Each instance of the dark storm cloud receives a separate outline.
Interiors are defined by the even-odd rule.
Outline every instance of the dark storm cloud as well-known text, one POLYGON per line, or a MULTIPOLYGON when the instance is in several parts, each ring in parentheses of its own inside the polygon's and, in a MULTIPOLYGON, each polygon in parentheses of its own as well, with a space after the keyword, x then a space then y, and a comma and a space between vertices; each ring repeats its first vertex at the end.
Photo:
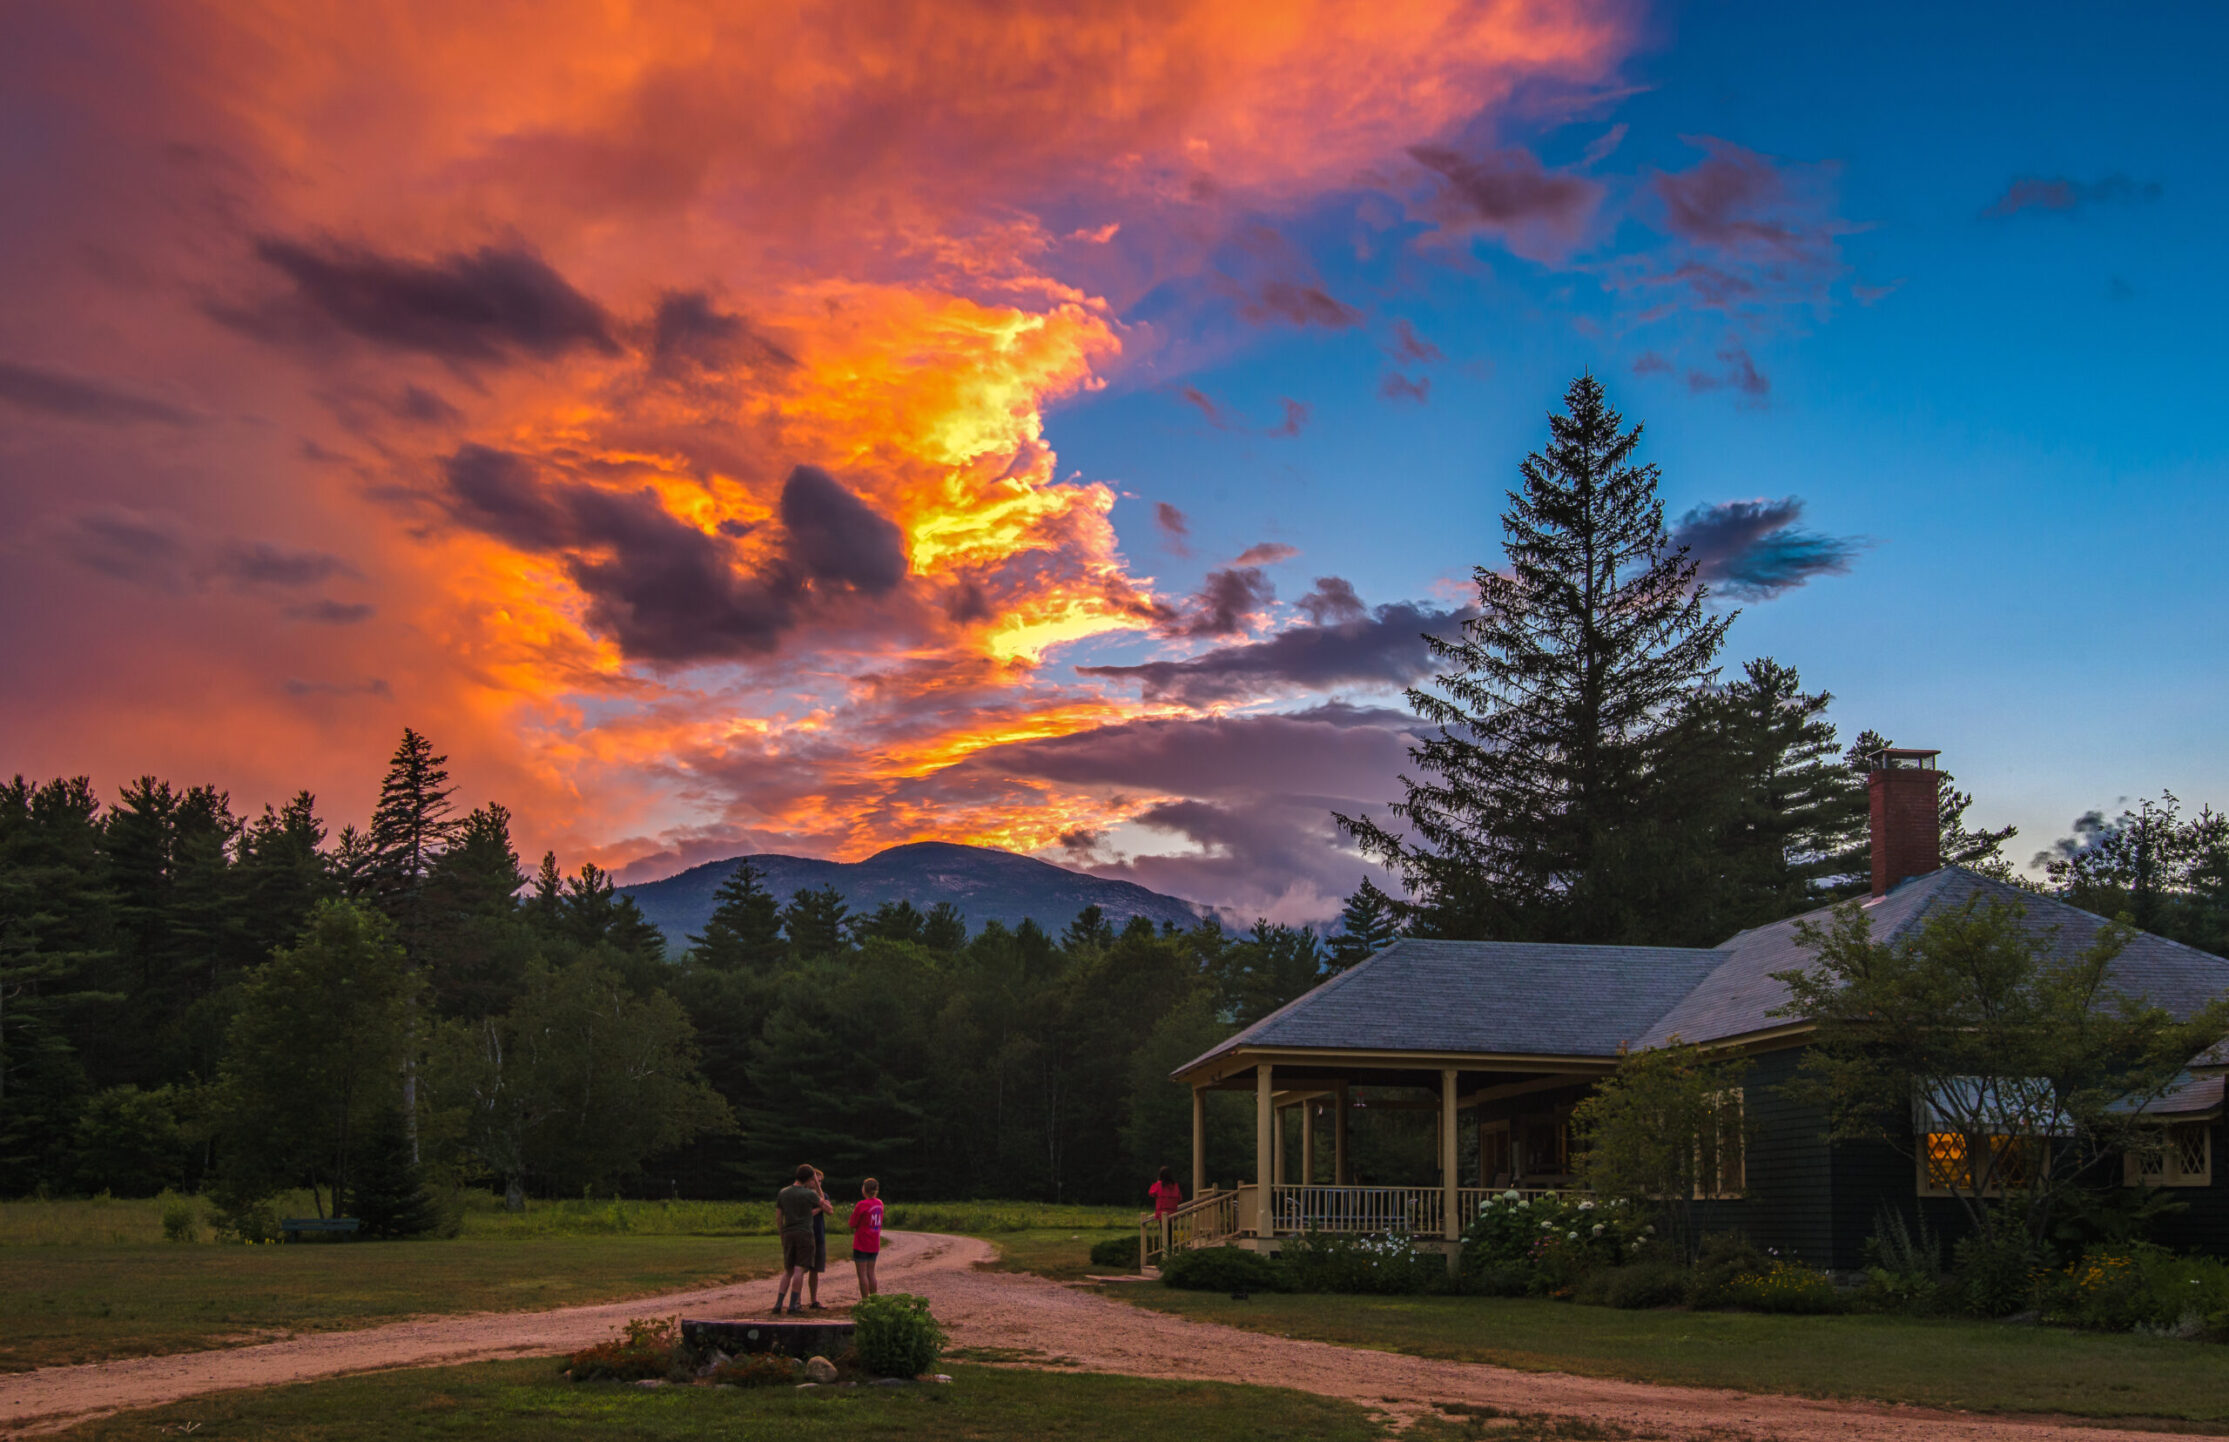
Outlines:
POLYGON ((197 418, 185 410, 92 380, 0 360, 0 401, 22 411, 95 424, 125 424, 147 422, 173 426, 193 425, 197 418))
POLYGON ((1274 586, 1260 569, 1251 565, 1212 570, 1176 618, 1163 627, 1168 634, 1192 637, 1223 637, 1243 634, 1254 616, 1274 600, 1274 586))
POLYGON ((298 589, 338 577, 357 577, 360 573, 344 559, 326 552, 295 549, 267 541, 206 537, 172 516, 113 509, 81 514, 64 523, 59 536, 63 553, 78 564, 103 575, 173 593, 202 589, 219 582, 235 590, 298 589))
POLYGON ((720 311, 708 295, 700 291, 669 291, 661 298, 651 324, 650 358, 653 371, 669 375, 685 370, 722 371, 740 364, 791 367, 797 364, 795 358, 753 329, 741 315, 720 311))
POLYGON ((1154 508, 1155 522, 1162 536, 1164 545, 1171 553, 1180 556, 1190 556, 1188 519, 1178 507, 1166 502, 1156 502, 1154 508))
POLYGON ((1501 150, 1470 157, 1442 146, 1414 146, 1407 153, 1442 182, 1425 206, 1426 215, 1447 229, 1484 231, 1501 237, 1513 252, 1535 259, 1551 259, 1569 251, 1578 242, 1602 197, 1603 186, 1582 176, 1546 172, 1534 156, 1520 149, 1501 150))
POLYGON ((788 555, 813 579, 847 585, 869 595, 887 594, 904 579, 908 566, 903 530, 815 466, 797 466, 786 479, 778 510, 788 534, 788 555))
POLYGON ((286 607, 284 613, 290 619, 329 625, 349 625, 361 623, 375 614, 375 607, 366 603, 345 603, 329 599, 318 600, 286 607))
POLYGON ((1397 688, 1429 674, 1433 663, 1424 635, 1451 636, 1468 613, 1440 611, 1407 602, 1385 605, 1365 614, 1350 585, 1336 577, 1318 579, 1316 590, 1299 603, 1318 623, 1288 628, 1260 642, 1218 649, 1186 660, 1149 662, 1137 665, 1078 667, 1079 674, 1112 680, 1138 682, 1145 699, 1194 706, 1343 687, 1397 688))
POLYGON ((786 481, 779 504, 786 549, 758 575, 741 571, 725 539, 707 534, 666 511, 654 491, 617 492, 563 478, 545 478, 522 456, 469 444, 449 458, 443 473, 448 509, 458 521, 519 549, 559 557, 590 601, 590 620, 636 658, 679 664, 774 650, 808 598, 834 587, 879 597, 895 589, 906 574, 901 530, 817 468, 797 467, 786 481))
POLYGON ((2002 194, 1980 213, 1986 218, 2001 218, 2028 211, 2066 214, 2096 205, 2148 203, 2163 196, 2163 187, 2158 181, 2138 182, 2123 173, 2113 173, 2091 183, 2060 177, 2019 176, 2010 181, 2002 194))
POLYGON ((306 338, 320 325, 332 326, 376 345, 461 361, 493 361, 518 351, 547 358, 582 346, 608 353, 618 350, 604 310, 528 249, 488 247, 427 262, 394 257, 361 248, 334 245, 319 247, 268 237, 255 246, 258 257, 293 281, 293 294, 284 301, 249 310, 215 309, 216 318, 267 339, 306 338))
POLYGON ((1832 537, 1799 529, 1804 503, 1794 496, 1777 501, 1755 500, 1699 505, 1680 518, 1672 533, 1674 543, 1686 547, 1697 566, 1697 577, 1716 593, 1749 600, 1767 600, 1821 575, 1846 573, 1868 542, 1860 537, 1832 537))

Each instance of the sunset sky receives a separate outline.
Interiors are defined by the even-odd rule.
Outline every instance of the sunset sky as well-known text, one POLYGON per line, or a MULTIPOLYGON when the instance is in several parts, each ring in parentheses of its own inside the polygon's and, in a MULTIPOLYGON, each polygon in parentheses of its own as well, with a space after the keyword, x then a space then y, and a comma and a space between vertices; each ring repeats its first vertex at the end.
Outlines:
POLYGON ((2169 786, 2188 802, 2229 802, 2229 447, 2222 430, 2227 12, 2218 6, 1821 6, 1426 0, 833 3, 116 4, 0 3, 0 771, 219 783, 245 811, 308 786, 331 824, 362 819, 406 723, 447 751, 464 801, 508 803, 522 850, 644 878, 753 849, 855 858, 909 839, 997 844, 1276 920, 1321 918, 1363 874, 1327 816, 1394 797, 1425 630, 1455 625, 1474 564, 1498 564, 1502 497, 1570 377, 1592 368, 1661 466, 1668 512, 1736 621, 1727 662, 1773 654, 1834 695, 1839 724, 1935 747, 2024 861, 2084 810, 2169 786))

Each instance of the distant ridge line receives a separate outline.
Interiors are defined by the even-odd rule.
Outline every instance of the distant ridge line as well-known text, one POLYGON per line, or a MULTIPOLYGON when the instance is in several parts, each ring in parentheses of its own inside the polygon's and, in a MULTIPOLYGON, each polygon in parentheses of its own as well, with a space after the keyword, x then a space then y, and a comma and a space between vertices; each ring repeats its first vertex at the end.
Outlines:
POLYGON ((834 885, 856 916, 888 902, 909 901, 924 913, 939 902, 949 902, 965 916, 972 935, 993 919, 1011 928, 1028 918, 1055 935, 1087 906, 1098 905, 1109 922, 1118 928, 1136 916, 1187 928, 1213 912, 1210 908, 1130 882, 1097 877, 1001 849, 940 842, 917 842, 891 847, 855 863, 775 853, 757 853, 701 863, 659 880, 622 887, 676 951, 689 946, 688 936, 700 932, 714 909, 713 895, 743 861, 753 864, 769 892, 784 903, 798 890, 834 885))

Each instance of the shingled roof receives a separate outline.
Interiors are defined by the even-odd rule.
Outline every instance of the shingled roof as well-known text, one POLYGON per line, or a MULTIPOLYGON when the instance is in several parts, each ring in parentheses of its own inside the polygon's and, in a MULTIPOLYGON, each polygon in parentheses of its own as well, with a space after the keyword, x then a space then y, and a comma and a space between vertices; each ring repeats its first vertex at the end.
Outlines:
MULTIPOLYGON (((1621 1047, 1728 1041, 1787 1026, 1792 1019, 1773 1014, 1788 1001, 1788 989, 1772 974, 1803 969, 1812 958, 1796 939, 1800 924, 1829 922, 1831 906, 1745 932, 1711 949, 1401 940, 1244 1029, 1177 1071, 1180 1076, 1235 1050, 1323 1049, 1593 1058, 1614 1058, 1621 1047)), ((2106 922, 2092 913, 1959 867, 1944 867, 1863 903, 1878 940, 1904 936, 1928 917, 1977 898, 2019 904, 2024 928, 2068 955, 2087 947, 2106 922)), ((2229 990, 2229 960, 2141 932, 2116 959, 2112 978, 2123 989, 2185 1016, 2229 990)))

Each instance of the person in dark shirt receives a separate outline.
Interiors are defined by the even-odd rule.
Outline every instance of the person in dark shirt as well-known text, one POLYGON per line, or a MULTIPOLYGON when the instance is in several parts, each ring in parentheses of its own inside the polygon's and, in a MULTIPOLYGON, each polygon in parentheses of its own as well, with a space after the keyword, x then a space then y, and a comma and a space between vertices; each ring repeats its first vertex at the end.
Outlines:
POLYGON ((836 1210, 826 1196, 824 1184, 825 1173, 815 1167, 811 1184, 819 1202, 819 1207, 811 1218, 814 1254, 811 1268, 807 1276, 811 1309, 825 1310, 818 1297, 818 1283, 827 1266, 826 1218, 836 1210))
POLYGON ((814 1183, 815 1169, 809 1164, 798 1165, 792 1184, 782 1189, 776 1198, 777 1228, 782 1250, 783 1270, 774 1311, 780 1315, 785 1309, 794 1315, 805 1310, 801 1304, 814 1260, 814 1223, 826 1202, 814 1183))

